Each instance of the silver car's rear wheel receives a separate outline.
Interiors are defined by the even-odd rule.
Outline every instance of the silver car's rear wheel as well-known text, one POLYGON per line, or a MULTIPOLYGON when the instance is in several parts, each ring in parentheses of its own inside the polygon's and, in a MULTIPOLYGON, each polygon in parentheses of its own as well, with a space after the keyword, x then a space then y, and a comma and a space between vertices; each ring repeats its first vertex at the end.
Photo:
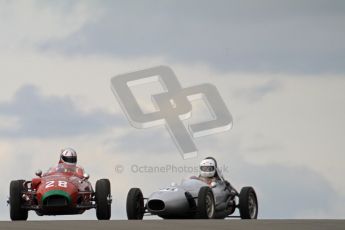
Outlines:
POLYGON ((240 215, 242 219, 257 219, 258 213, 258 204, 257 197, 255 191, 252 187, 243 187, 239 195, 239 207, 240 215))
POLYGON ((248 204, 249 214, 251 219, 255 219, 257 214, 257 203, 255 195, 252 193, 251 193, 248 198, 248 204))

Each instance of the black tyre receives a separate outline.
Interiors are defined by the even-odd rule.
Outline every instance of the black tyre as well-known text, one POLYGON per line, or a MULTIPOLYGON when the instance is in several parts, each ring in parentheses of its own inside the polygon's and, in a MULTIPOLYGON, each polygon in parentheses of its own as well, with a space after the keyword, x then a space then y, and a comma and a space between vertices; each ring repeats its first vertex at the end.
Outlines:
POLYGON ((128 193, 127 197, 126 206, 127 216, 129 220, 142 220, 145 212, 144 200, 142 192, 139 188, 131 188, 128 193))
POLYGON ((214 196, 211 188, 210 188, 206 186, 205 187, 201 187, 198 194, 197 215, 197 218, 202 219, 213 219, 215 216, 215 205, 214 196))
POLYGON ((96 202, 96 215, 98 220, 109 220, 111 216, 111 194, 110 181, 107 179, 101 179, 96 182, 95 200, 96 202))
POLYGON ((23 209, 22 206, 23 202, 22 195, 24 188, 23 184, 26 180, 14 180, 16 181, 11 181, 10 186, 10 196, 9 200, 10 212, 10 216, 11 220, 15 221, 20 220, 27 220, 28 216, 28 211, 27 209, 23 209))
POLYGON ((252 187, 243 187, 239 195, 239 208, 241 219, 257 219, 258 213, 258 204, 257 197, 255 191, 252 187))

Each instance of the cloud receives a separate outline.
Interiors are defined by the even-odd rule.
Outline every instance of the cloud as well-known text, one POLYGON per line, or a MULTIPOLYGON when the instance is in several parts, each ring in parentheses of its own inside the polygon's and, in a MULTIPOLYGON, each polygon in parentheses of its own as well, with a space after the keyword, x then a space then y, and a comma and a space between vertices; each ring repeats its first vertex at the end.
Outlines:
POLYGON ((61 39, 78 30, 87 22, 92 21, 98 13, 92 6, 92 3, 86 4, 81 4, 81 2, 57 1, 59 2, 50 1, 32 0, 30 1, 0 1, 0 25, 2 29, 1 34, 1 41, 0 46, 3 50, 12 49, 30 49, 32 45, 52 39, 61 39))
POLYGON ((258 102, 262 100, 264 96, 271 94, 277 91, 278 90, 282 90, 283 86, 284 87, 282 82, 278 79, 272 79, 265 82, 258 84, 239 89, 234 92, 234 96, 237 98, 250 103, 258 102))
POLYGON ((88 134, 92 134, 121 125, 121 123, 118 119, 117 115, 99 111, 85 112, 79 109, 69 97, 62 97, 52 96, 46 97, 40 94, 39 89, 31 85, 26 85, 19 89, 15 94, 14 98, 9 102, 4 102, 0 103, 0 115, 4 117, 15 118, 16 122, 15 127, 6 127, 0 128, 0 136, 9 138, 10 137, 30 137, 49 138, 88 134))
POLYGON ((121 136, 117 138, 106 141, 105 144, 110 148, 115 146, 122 151, 130 154, 135 153, 142 153, 143 151, 147 154, 152 154, 152 156, 159 154, 167 154, 178 150, 177 149, 174 144, 170 136, 164 126, 156 126, 158 127, 153 127, 149 129, 136 129, 132 127, 130 128, 130 132, 121 136))
POLYGON ((321 174, 305 167, 295 166, 289 166, 281 164, 275 164, 255 165, 239 161, 235 164, 240 164, 243 169, 236 169, 231 173, 237 175, 236 180, 247 185, 254 185, 258 194, 260 214, 260 218, 302 218, 314 218, 319 215, 324 217, 330 215, 327 213, 334 211, 337 201, 341 199, 341 196, 321 174))
POLYGON ((80 28, 61 39, 50 39, 36 45, 40 51, 48 51, 61 52, 67 55, 103 55, 126 58, 149 57, 164 57, 168 60, 181 63, 204 63, 220 70, 231 71, 246 71, 304 73, 312 74, 333 72, 338 73, 345 73, 345 46, 343 42, 345 38, 345 33, 343 29, 345 25, 345 5, 343 1, 306 1, 257 1, 192 1, 182 2, 132 1, 128 2, 110 1, 104 1, 93 8, 102 12, 96 20, 84 24, 80 28))

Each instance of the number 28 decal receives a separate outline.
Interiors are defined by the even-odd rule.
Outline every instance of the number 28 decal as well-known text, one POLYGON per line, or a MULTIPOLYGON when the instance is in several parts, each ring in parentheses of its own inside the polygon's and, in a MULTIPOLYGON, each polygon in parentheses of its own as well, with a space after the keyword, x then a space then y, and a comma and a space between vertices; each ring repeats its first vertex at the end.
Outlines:
POLYGON ((57 182, 57 186, 65 188, 67 188, 67 182, 65 181, 47 181, 45 187, 46 188, 54 187, 54 186, 57 182))

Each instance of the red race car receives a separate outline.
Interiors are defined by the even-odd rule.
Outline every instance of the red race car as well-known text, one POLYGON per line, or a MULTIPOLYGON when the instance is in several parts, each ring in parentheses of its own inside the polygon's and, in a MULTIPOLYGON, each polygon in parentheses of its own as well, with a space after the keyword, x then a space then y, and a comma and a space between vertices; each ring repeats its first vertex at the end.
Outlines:
POLYGON ((95 208, 97 219, 102 220, 109 220, 111 216, 111 205, 112 199, 111 195, 110 182, 108 179, 101 179, 96 182, 95 191, 94 191, 90 182, 88 181, 89 175, 84 173, 83 169, 76 166, 72 166, 63 164, 58 164, 58 166, 49 169, 48 172, 42 175, 42 171, 38 170, 35 174, 39 177, 34 178, 30 181, 20 180, 11 181, 10 186, 10 196, 8 202, 10 209, 10 216, 12 220, 26 220, 28 217, 28 210, 34 210, 38 216, 47 215, 63 215, 82 214, 86 210, 95 208))

